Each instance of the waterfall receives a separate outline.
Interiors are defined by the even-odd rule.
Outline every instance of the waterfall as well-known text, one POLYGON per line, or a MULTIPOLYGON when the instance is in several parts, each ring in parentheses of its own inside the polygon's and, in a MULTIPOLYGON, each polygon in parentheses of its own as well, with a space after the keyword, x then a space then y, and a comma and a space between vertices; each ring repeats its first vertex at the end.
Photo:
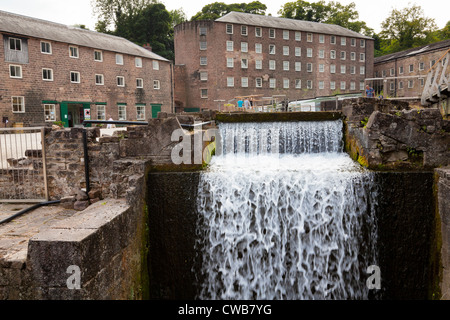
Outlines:
POLYGON ((201 173, 197 206, 199 216, 197 249, 200 254, 201 266, 199 299, 250 299, 263 300, 286 299, 368 299, 369 293, 366 283, 368 266, 376 264, 376 225, 374 210, 376 191, 373 186, 373 174, 363 169, 343 152, 342 121, 317 122, 220 124, 221 154, 213 158, 208 170, 201 173))

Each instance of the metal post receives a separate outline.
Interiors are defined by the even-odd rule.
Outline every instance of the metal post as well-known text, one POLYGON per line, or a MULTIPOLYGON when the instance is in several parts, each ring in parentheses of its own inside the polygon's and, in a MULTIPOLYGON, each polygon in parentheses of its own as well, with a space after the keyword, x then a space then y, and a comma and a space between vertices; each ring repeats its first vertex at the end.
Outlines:
POLYGON ((43 126, 41 129, 41 152, 43 169, 44 189, 44 193, 46 201, 50 200, 49 199, 48 185, 47 176, 46 154, 45 139, 45 129, 43 126))
POLYGON ((84 157, 85 173, 86 189, 86 193, 89 193, 90 189, 89 172, 89 158, 88 154, 87 137, 87 132, 85 128, 83 131, 83 139, 84 157))

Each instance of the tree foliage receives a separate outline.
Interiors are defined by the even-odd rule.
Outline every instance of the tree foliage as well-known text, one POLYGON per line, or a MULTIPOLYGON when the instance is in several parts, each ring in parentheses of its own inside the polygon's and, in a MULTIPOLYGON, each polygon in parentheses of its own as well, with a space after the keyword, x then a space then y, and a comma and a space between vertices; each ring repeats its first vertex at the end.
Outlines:
POLYGON ((424 16, 424 12, 420 6, 414 5, 412 7, 408 7, 401 10, 393 9, 389 17, 384 20, 381 25, 382 29, 379 35, 381 39, 381 53, 386 54, 400 51, 424 45, 438 41, 443 39, 439 39, 438 31, 435 20, 424 16))
POLYGON ((215 2, 204 6, 201 11, 194 15, 191 19, 192 21, 197 20, 215 20, 225 15, 230 12, 234 11, 255 14, 265 15, 266 9, 267 11, 267 6, 263 4, 259 1, 254 1, 248 4, 244 3, 240 3, 226 4, 222 2, 215 2))
POLYGON ((310 2, 302 0, 298 0, 293 2, 286 2, 278 13, 281 17, 300 20, 333 24, 341 26, 359 33, 363 33, 367 35, 373 35, 373 29, 369 28, 364 21, 359 21, 359 14, 356 10, 356 6, 353 2, 347 5, 343 5, 339 2, 331 1, 328 3, 322 0, 317 2, 310 2))

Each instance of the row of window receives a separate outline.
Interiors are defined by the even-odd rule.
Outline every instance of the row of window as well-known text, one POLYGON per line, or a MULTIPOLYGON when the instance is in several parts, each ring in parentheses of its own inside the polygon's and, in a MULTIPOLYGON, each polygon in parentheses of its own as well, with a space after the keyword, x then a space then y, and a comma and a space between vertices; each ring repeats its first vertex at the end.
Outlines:
MULTIPOLYGON (((289 71, 291 65, 290 61, 282 61, 282 71, 289 71)), ((263 70, 263 60, 255 60, 255 70, 263 70)), ((249 60, 242 58, 241 61, 241 69, 248 69, 249 65, 249 60)), ((269 60, 269 70, 276 70, 277 60, 269 60)), ((302 62, 294 62, 294 71, 302 71, 302 62)), ((234 58, 227 58, 227 68, 234 68, 234 58)), ((321 73, 325 72, 326 66, 325 64, 318 64, 318 71, 321 73)), ((307 72, 313 72, 313 63, 306 63, 306 68, 307 72)), ((356 74, 357 66, 352 65, 348 67, 351 74, 356 74)), ((346 65, 340 65, 340 73, 345 74, 348 70, 346 65)), ((332 74, 336 73, 336 65, 332 64, 328 67, 330 67, 330 73, 332 74)), ((365 66, 359 66, 359 72, 361 75, 365 75, 365 66)))
MULTIPOLYGON (((11 78, 22 78, 22 65, 10 65, 9 68, 11 78)), ((54 81, 53 73, 53 69, 46 68, 42 68, 42 80, 47 81, 54 81)), ((70 83, 81 83, 81 79, 80 72, 74 71, 70 71, 70 83)), ((95 85, 104 85, 104 74, 95 74, 95 85)), ((125 77, 121 76, 116 76, 116 82, 117 86, 121 87, 125 87, 125 77)), ((144 80, 141 78, 136 78, 136 88, 144 88, 144 80)), ((153 89, 158 90, 160 89, 160 80, 153 80, 153 89)))
MULTIPOLYGON (((21 96, 13 96, 12 99, 12 108, 14 113, 25 113, 25 98, 21 96)), ((45 121, 50 122, 56 121, 56 104, 43 104, 44 113, 45 121)), ((96 105, 97 115, 97 120, 106 120, 106 105, 96 105)), ((136 120, 145 120, 145 105, 136 105, 136 120)), ((118 119, 122 121, 127 120, 126 105, 118 105, 118 119)))
MULTIPOLYGON (((22 51, 22 39, 16 38, 9 38, 9 49, 15 51, 22 51)), ((46 54, 52 54, 52 46, 51 42, 41 41, 41 53, 46 54)), ((69 57, 74 58, 79 58, 79 47, 77 46, 69 45, 69 57)), ((103 52, 100 50, 94 50, 94 61, 103 62, 103 52)), ((117 53, 115 56, 116 64, 119 65, 124 65, 124 55, 117 53)), ((138 68, 142 68, 143 64, 143 61, 141 57, 135 57, 135 66, 138 68)), ((152 60, 152 66, 154 70, 159 70, 159 61, 155 60, 152 60)))
MULTIPOLYGON (((419 62, 418 65, 418 70, 420 71, 424 71, 425 69, 425 63, 423 62, 419 62)), ((410 74, 414 72, 414 64, 409 64, 407 68, 410 74)), ((400 66, 399 68, 398 66, 398 73, 400 74, 404 74, 405 70, 404 66, 400 66)), ((390 68, 389 71, 390 76, 395 76, 395 68, 390 68)), ((436 60, 432 60, 431 62, 430 60, 430 69, 436 62, 436 60)), ((387 73, 387 70, 383 70, 382 72, 382 76, 385 77, 386 77, 387 73)), ((378 74, 378 70, 375 75, 377 78, 378 74)))
MULTIPOLYGON (((292 32, 294 33, 294 38, 297 42, 302 40, 302 33, 299 31, 282 30, 282 38, 285 40, 289 40, 292 32)), ((245 25, 241 25, 240 30, 240 36, 248 36, 249 34, 248 30, 250 29, 245 25)), ((260 27, 255 27, 255 37, 259 38, 263 37, 263 29, 260 27)), ((226 24, 226 34, 234 34, 234 25, 230 24, 226 24)), ((269 38, 276 39, 276 29, 270 28, 269 27, 268 32, 269 38)), ((314 38, 314 33, 306 33, 306 42, 313 42, 314 38)), ((347 37, 340 36, 340 42, 341 46, 347 46, 347 37)), ((318 34, 318 43, 325 43, 325 34, 318 34)), ((356 47, 358 42, 356 38, 350 38, 350 46, 356 47)), ((337 36, 331 35, 330 38, 330 44, 337 44, 337 36)), ((200 27, 200 35, 206 35, 208 29, 200 27)), ((359 46, 363 48, 365 47, 365 39, 359 39, 359 46)))
MULTIPOLYGON (((226 49, 229 53, 234 51, 234 41, 226 41, 226 49)), ((271 56, 276 54, 276 45, 270 43, 268 52, 271 56)), ((255 43, 255 53, 263 53, 263 47, 261 43, 255 43)), ((249 49, 247 42, 241 42, 241 52, 247 53, 249 49)), ((283 46, 282 52, 284 56, 290 56, 290 46, 283 46)), ((294 47, 294 55, 300 58, 301 54, 301 47, 294 47)), ((306 56, 313 58, 313 48, 306 48, 306 56)), ((318 58, 325 58, 325 49, 318 49, 318 58)), ((347 56, 347 51, 340 51, 340 60, 346 60, 347 56)), ((336 59, 337 55, 335 50, 330 50, 330 59, 336 59)), ((350 60, 356 60, 357 54, 356 52, 350 52, 350 60)), ((200 50, 206 50, 206 42, 200 42, 200 50)), ((365 61, 365 53, 359 53, 359 61, 365 61)))

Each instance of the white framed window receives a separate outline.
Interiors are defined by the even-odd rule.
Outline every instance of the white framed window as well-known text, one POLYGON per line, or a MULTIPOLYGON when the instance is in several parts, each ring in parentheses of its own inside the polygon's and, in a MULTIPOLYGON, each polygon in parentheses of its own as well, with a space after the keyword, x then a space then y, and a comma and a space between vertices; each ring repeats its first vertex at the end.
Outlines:
POLYGON ((320 90, 324 89, 324 81, 319 81, 318 86, 320 90))
POLYGON ((199 34, 200 36, 204 36, 207 35, 207 28, 205 27, 200 27, 199 30, 199 34))
POLYGON ((411 64, 409 66, 409 70, 410 74, 412 72, 414 72, 414 66, 415 65, 411 64))
POLYGON ((362 91, 365 89, 365 82, 364 81, 360 81, 360 83, 359 90, 362 91))
POLYGON ((330 81, 330 90, 335 90, 336 88, 336 82, 334 81, 330 81))
POLYGON ((80 72, 72 71, 70 73, 70 79, 71 83, 80 83, 80 72))
POLYGON ((136 88, 143 88, 143 79, 141 78, 136 78, 136 88))
POLYGON ((395 71, 394 68, 390 68, 390 76, 394 76, 395 75, 395 71))
POLYGON ((11 100, 12 104, 12 112, 15 113, 24 113, 25 111, 25 98, 22 96, 12 96, 11 100))
POLYGON ((325 50, 324 49, 320 49, 319 52, 319 58, 323 59, 325 56, 325 50))
POLYGON ((289 56, 289 46, 283 46, 283 55, 285 56, 289 56))
POLYGON ((336 51, 335 50, 331 50, 330 53, 330 59, 336 59, 336 51))
POLYGON ((9 65, 9 68, 10 78, 22 78, 22 66, 18 65, 9 65))
POLYGON ((301 62, 295 62, 295 71, 299 71, 297 72, 301 71, 301 62))
POLYGON ((332 64, 330 66, 330 72, 331 74, 335 74, 336 72, 336 65, 332 64))
POLYGON ((233 68, 234 66, 234 59, 232 58, 227 58, 227 67, 229 68, 233 68))
POLYGON ((118 119, 119 121, 123 121, 127 120, 126 109, 126 105, 118 105, 118 119))
POLYGON ((346 37, 341 37, 341 46, 346 46, 346 37))
POLYGON ((350 90, 356 90, 356 83, 353 81, 351 81, 350 84, 350 90))
POLYGON ((356 39, 355 38, 351 38, 351 45, 352 47, 356 47, 356 39))
POLYGON ((207 65, 207 57, 200 57, 200 65, 204 66, 207 65))
POLYGON ((394 82, 390 82, 390 90, 393 91, 394 91, 395 87, 395 83, 394 82))
POLYGON ((255 79, 255 85, 257 88, 261 88, 262 86, 262 78, 258 77, 255 79))
POLYGON ((360 47, 363 48, 365 47, 365 41, 366 40, 362 39, 360 41, 360 47))
POLYGON ((289 40, 289 30, 283 30, 283 39, 285 40, 289 40))
POLYGON ((242 77, 241 80, 241 87, 246 88, 248 88, 248 77, 242 77))
POLYGON ((269 70, 276 70, 276 60, 269 60, 269 70))
POLYGON ((232 41, 226 41, 226 50, 230 52, 232 52, 234 49, 234 42, 232 41))
POLYGON ((307 63, 307 72, 312 72, 313 66, 313 64, 311 63, 307 63))
POLYGON ((200 96, 203 100, 204 99, 208 98, 208 89, 200 89, 200 96))
POLYGON ((69 46, 69 56, 72 58, 79 58, 79 54, 78 47, 74 46, 69 46))
POLYGON ((342 90, 346 90, 346 82, 345 81, 341 81, 340 84, 340 89, 342 90))
POLYGON ((295 56, 301 56, 301 47, 295 47, 295 56))
POLYGON ((408 83, 408 88, 413 88, 414 86, 414 80, 409 80, 408 83))
POLYGON ((312 57, 313 55, 313 49, 311 48, 307 48, 307 57, 312 57))
POLYGON ((283 88, 285 89, 289 89, 290 83, 290 82, 288 78, 284 78, 283 81, 283 88))
POLYGON ((122 87, 126 86, 125 85, 125 78, 122 76, 117 76, 116 79, 117 86, 122 87))
POLYGON ((52 54, 52 47, 50 42, 45 41, 41 41, 41 53, 48 54, 52 54))
POLYGON ((256 43, 255 46, 255 53, 262 53, 262 44, 260 43, 256 43))
POLYGON ((422 71, 424 70, 424 62, 420 62, 419 65, 419 70, 422 71))
POLYGON ((275 29, 269 29, 269 38, 275 38, 276 36, 276 34, 275 29))
POLYGON ((152 66, 153 70, 159 70, 160 68, 159 61, 155 60, 152 61, 152 66))
POLYGON ((255 36, 258 37, 262 37, 262 31, 261 27, 256 27, 255 30, 255 36))
POLYGON ((313 42, 313 34, 311 33, 307 33, 307 42, 313 42))
POLYGON ((95 81, 96 85, 104 85, 104 75, 102 74, 96 74, 95 77, 95 81))
POLYGON ((289 71, 289 61, 283 61, 283 70, 285 71, 289 71))
POLYGON ((96 105, 97 115, 97 120, 106 120, 106 109, 105 105, 96 105))
POLYGON ((43 68, 42 71, 42 80, 47 81, 53 81, 53 70, 48 68, 43 68))
POLYGON ((272 44, 270 44, 269 47, 269 54, 274 55, 276 52, 276 46, 272 44))
POLYGON ((269 87, 272 89, 276 88, 276 79, 274 78, 270 78, 269 81, 269 87))
POLYGON ((135 67, 140 68, 142 68, 143 64, 142 59, 141 57, 135 57, 135 67))
POLYGON ((208 79, 208 72, 206 71, 201 71, 200 74, 200 80, 203 81, 207 81, 208 79))
POLYGON ((319 36, 319 43, 325 43, 325 35, 321 34, 319 36))
POLYGON ((363 62, 365 61, 365 53, 360 53, 360 61, 363 62))
POLYGON ((45 104, 43 105, 44 111, 44 117, 46 122, 49 122, 56 121, 56 109, 55 104, 45 104))
POLYGON ((365 66, 360 66, 360 73, 361 75, 365 75, 365 66))
POLYGON ((22 40, 20 39, 11 37, 10 39, 9 37, 9 49, 11 50, 18 51, 22 51, 22 40))
POLYGON ((307 80, 307 89, 313 89, 313 81, 311 80, 307 80))
POLYGON ((248 43, 246 42, 241 42, 241 52, 248 52, 248 43))
POLYGON ((233 25, 231 24, 227 24, 226 27, 226 33, 229 34, 233 34, 233 25))
POLYGON ((116 54, 115 56, 116 64, 118 65, 122 65, 124 64, 123 55, 121 54, 116 54))
POLYGON ((255 69, 257 70, 261 70, 262 68, 262 60, 255 60, 255 69))
POLYGON ((301 89, 301 79, 296 79, 295 82, 295 88, 297 89, 301 89))
POLYGON ((404 68, 405 67, 401 66, 399 68, 399 74, 403 74, 404 72, 404 68))
POLYGON ((330 35, 330 44, 336 44, 336 36, 332 35, 331 37, 330 35))
POLYGON ((323 64, 319 64, 319 72, 322 73, 323 73, 325 69, 325 65, 323 64))
POLYGON ((248 34, 248 30, 247 26, 243 25, 241 27, 241 35, 243 36, 247 36, 248 34))
POLYGON ((425 82, 425 79, 424 78, 420 78, 419 80, 420 82, 420 86, 423 87, 425 82))
POLYGON ((295 40, 297 41, 301 41, 301 32, 297 31, 295 33, 295 40))
POLYGON ((403 81, 399 81, 398 86, 399 89, 403 89, 403 81))
POLYGON ((242 60, 241 58, 241 68, 243 69, 247 69, 248 67, 248 59, 243 58, 242 60))
POLYGON ((94 50, 94 61, 101 62, 103 61, 103 56, 102 51, 98 50, 94 50))
POLYGON ((350 56, 352 61, 355 61, 356 59, 356 53, 355 52, 351 52, 350 56))
POLYGON ((160 90, 160 81, 158 80, 153 80, 153 89, 156 90, 160 90))
POLYGON ((145 105, 136 105, 136 119, 141 121, 145 120, 145 105))
POLYGON ((341 65, 340 68, 340 72, 341 74, 345 74, 346 72, 346 66, 345 65, 341 65))
POLYGON ((355 74, 356 73, 356 69, 355 66, 350 66, 350 74, 355 74))
POLYGON ((345 51, 341 51, 340 55, 340 59, 342 60, 346 60, 346 52, 345 51))

